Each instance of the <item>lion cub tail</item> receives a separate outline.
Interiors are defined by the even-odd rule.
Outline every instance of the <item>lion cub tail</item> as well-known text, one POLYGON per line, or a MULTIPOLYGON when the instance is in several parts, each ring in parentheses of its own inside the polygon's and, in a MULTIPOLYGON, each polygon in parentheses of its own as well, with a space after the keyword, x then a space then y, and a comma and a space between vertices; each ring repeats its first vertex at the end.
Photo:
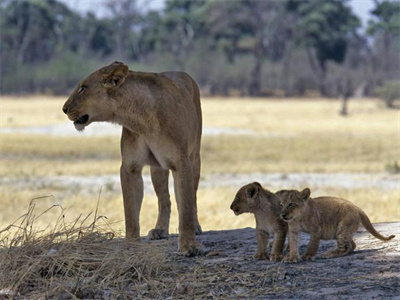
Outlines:
POLYGON ((373 236, 379 239, 384 241, 388 241, 394 238, 395 236, 396 235, 391 235, 387 237, 386 237, 382 235, 378 232, 376 230, 371 223, 368 217, 364 212, 360 211, 359 213, 361 220, 362 225, 364 226, 366 230, 370 232, 373 236))

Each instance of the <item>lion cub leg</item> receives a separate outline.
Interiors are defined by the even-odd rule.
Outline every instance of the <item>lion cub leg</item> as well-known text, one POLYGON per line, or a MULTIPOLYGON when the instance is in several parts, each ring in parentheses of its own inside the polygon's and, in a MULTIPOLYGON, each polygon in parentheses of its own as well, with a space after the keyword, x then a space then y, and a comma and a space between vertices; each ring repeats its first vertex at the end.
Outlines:
POLYGON ((270 261, 281 261, 283 258, 283 253, 286 235, 286 232, 284 231, 276 231, 275 230, 273 243, 270 257, 270 261))
POLYGON ((255 255, 254 254, 254 258, 261 260, 264 260, 269 258, 267 251, 267 242, 269 238, 269 234, 267 231, 257 228, 256 229, 257 246, 257 251, 255 255))
POLYGON ((338 246, 337 249, 336 249, 323 253, 322 258, 332 258, 344 256, 348 254, 353 251, 351 240, 351 237, 350 239, 346 238, 347 239, 341 238, 339 238, 337 242, 338 246))
POLYGON ((284 262, 293 263, 298 262, 300 258, 299 257, 299 248, 298 250, 299 244, 300 234, 300 230, 297 225, 289 223, 289 254, 287 254, 284 258, 284 262))
POLYGON ((306 253, 303 255, 302 259, 305 260, 315 260, 315 257, 317 253, 318 247, 319 249, 320 234, 318 233, 311 233, 310 236, 310 240, 308 244, 306 253))
POLYGON ((151 166, 151 177, 154 189, 156 193, 158 200, 158 215, 157 222, 155 228, 149 231, 148 236, 150 240, 156 240, 168 238, 169 232, 169 228, 171 208, 170 194, 169 193, 168 184, 169 170, 165 170, 161 168, 151 166))
POLYGON ((337 257, 344 256, 352 252, 356 247, 356 245, 352 238, 354 232, 357 230, 358 224, 355 223, 353 224, 350 223, 346 224, 344 222, 340 222, 339 227, 339 229, 337 235, 337 249, 336 249, 323 253, 322 258, 332 258, 337 257))

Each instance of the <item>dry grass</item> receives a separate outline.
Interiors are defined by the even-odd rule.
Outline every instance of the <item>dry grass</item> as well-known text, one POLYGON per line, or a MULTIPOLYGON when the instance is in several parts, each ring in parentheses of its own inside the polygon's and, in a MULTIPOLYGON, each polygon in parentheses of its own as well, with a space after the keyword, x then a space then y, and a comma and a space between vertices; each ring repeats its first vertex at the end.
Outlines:
MULTIPOLYGON (((0 228, 5 227, 13 221, 17 212, 24 211, 30 196, 52 195, 54 196, 36 201, 36 206, 39 211, 44 210, 54 204, 62 205, 67 213, 66 222, 71 222, 82 214, 93 210, 98 196, 98 191, 91 194, 78 189, 74 194, 66 196, 68 191, 64 190, 56 190, 48 186, 47 188, 33 191, 0 191, 0 197, 2 201, 2 208, 0 212, 0 228)), ((251 227, 255 226, 254 216, 248 214, 235 216, 229 208, 236 192, 239 187, 233 187, 200 189, 198 195, 199 219, 204 231, 251 227)), ((400 199, 398 190, 384 191, 380 189, 354 189, 350 190, 335 188, 315 188, 311 190, 315 197, 328 195, 340 197, 350 200, 363 209, 368 215, 372 222, 388 222, 400 220, 400 211, 395 208, 400 207, 400 199)), ((105 215, 114 230, 123 234, 124 228, 122 197, 119 191, 106 191, 104 186, 98 210, 98 215, 105 215)), ((157 218, 158 209, 156 195, 146 194, 143 201, 141 213, 141 234, 146 236, 150 229, 154 228, 157 218)), ((42 228, 57 219, 59 212, 55 208, 36 221, 36 225, 42 228)), ((175 202, 173 198, 170 228, 170 233, 178 234, 178 216, 175 202)), ((263 183, 264 187, 268 187, 268 183, 263 183)))
MULTIPOLYGON (((337 113, 339 103, 335 101, 314 100, 308 101, 294 99, 288 100, 272 100, 264 101, 251 99, 204 99, 203 103, 204 127, 226 127, 253 130, 258 135, 242 136, 204 136, 202 145, 203 173, 286 172, 383 172, 386 165, 400 160, 400 143, 399 112, 377 108, 376 101, 350 101, 350 117, 342 118, 337 113)), ((93 175, 118 173, 120 162, 119 137, 66 137, 2 133, 0 142, 2 151, 0 175, 4 177, 23 178, 31 176, 72 175, 93 175)), ((1 98, 2 112, 2 120, 1 127, 13 127, 48 125, 68 120, 62 114, 61 107, 65 98, 45 99, 36 97, 24 99, 1 98)))
POLYGON ((32 126, 43 126, 53 124, 62 123, 66 121, 66 117, 62 111, 62 104, 66 101, 67 97, 45 96, 12 97, 0 96, 1 115, 0 116, 0 128, 14 128, 32 126))
POLYGON ((40 199, 35 199, 31 202, 27 213, 18 220, 0 232, 0 238, 2 245, 0 256, 0 296, 29 298, 66 299, 73 298, 98 299, 135 298, 139 295, 152 298, 159 298, 160 294, 155 284, 155 278, 160 279, 168 277, 168 269, 165 249, 141 243, 130 242, 120 238, 111 228, 104 218, 95 214, 89 214, 85 217, 79 217, 70 223, 65 222, 65 211, 61 210, 56 221, 44 229, 38 230, 36 226, 36 221, 56 207, 52 207, 36 216, 35 201, 40 199))
MULTIPOLYGON (((350 115, 345 118, 338 116, 339 102, 322 100, 277 99, 265 101, 250 99, 204 99, 202 104, 205 127, 226 127, 253 130, 257 135, 236 135, 204 136, 202 146, 202 174, 220 173, 273 172, 287 173, 294 172, 384 172, 386 165, 400 162, 400 142, 399 111, 380 109, 374 100, 351 100, 349 104, 350 115)), ((68 208, 72 217, 76 217, 83 211, 91 211, 98 192, 90 193, 86 191, 49 186, 39 187, 35 185, 35 179, 40 176, 77 175, 91 175, 118 174, 120 163, 119 136, 90 137, 66 137, 1 133, 0 177, 26 181, 30 184, 13 187, 3 184, 1 188, 0 225, 5 226, 24 209, 31 198, 46 195, 54 195, 53 199, 41 200, 41 210, 57 202, 68 208)), ((61 110, 65 97, 56 98, 40 97, 18 99, 1 97, 1 127, 41 126, 67 121, 61 110)), ((252 217, 235 218, 228 208, 231 200, 238 187, 200 190, 199 194, 200 216, 205 230, 254 226, 252 217)), ((398 191, 365 190, 343 190, 335 189, 322 194, 343 196, 357 203, 370 214, 374 222, 400 220, 399 213, 393 207, 400 204, 398 191)), ((122 198, 119 191, 107 193, 103 188, 101 207, 117 228, 123 230, 122 198)), ((157 201, 153 195, 147 195, 143 205, 142 230, 143 235, 154 226, 157 201)), ((171 232, 176 232, 176 211, 171 220, 171 232)))
MULTIPOLYGON (((67 137, 8 134, 0 133, 0 176, 21 181, 21 185, 2 184, 0 191, 0 230, 0 260, 0 298, 62 299, 75 298, 120 299, 141 298, 203 298, 224 297, 228 292, 239 297, 250 297, 280 292, 274 285, 274 279, 279 273, 280 265, 268 267, 264 272, 233 272, 222 265, 211 266, 199 263, 190 268, 179 263, 180 257, 172 254, 177 248, 168 242, 137 245, 121 239, 124 231, 122 197, 119 190, 108 190, 104 186, 101 194, 83 189, 35 185, 35 179, 41 176, 74 175, 100 175, 117 173, 120 165, 119 137, 67 137), (240 294, 241 287, 254 286, 255 295, 240 294), (29 204, 28 212, 16 221, 15 219, 29 204), (95 211, 86 215, 81 212, 93 211, 95 206, 95 211)), ((249 99, 204 99, 203 104, 204 127, 226 127, 253 130, 257 136, 207 136, 202 139, 203 176, 213 173, 273 172, 383 172, 386 164, 400 161, 399 112, 379 109, 374 101, 351 101, 349 118, 338 117, 339 103, 332 101, 301 101, 296 99, 264 101, 249 99)), ((38 97, 19 99, 1 97, 1 128, 49 125, 67 121, 60 108, 66 98, 38 97)), ((251 214, 236 216, 228 209, 238 187, 233 187, 201 189, 198 194, 199 218, 204 230, 230 229, 254 226, 254 218, 251 214)), ((362 208, 374 222, 400 221, 400 199, 398 190, 318 188, 313 190, 313 195, 332 195, 349 199, 362 208)), ((141 218, 141 234, 146 234, 155 224, 158 210, 156 197, 151 194, 144 197, 141 218)), ((177 213, 175 203, 172 208, 170 233, 177 233, 177 213)))

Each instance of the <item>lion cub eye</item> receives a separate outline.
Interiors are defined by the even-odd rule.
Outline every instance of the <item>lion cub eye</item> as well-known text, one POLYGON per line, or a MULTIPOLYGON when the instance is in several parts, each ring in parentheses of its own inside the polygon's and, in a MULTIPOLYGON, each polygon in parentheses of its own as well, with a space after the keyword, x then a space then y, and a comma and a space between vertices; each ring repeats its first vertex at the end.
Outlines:
POLYGON ((288 207, 292 207, 293 205, 293 203, 289 203, 288 206, 288 207))
POLYGON ((78 89, 78 94, 82 94, 86 89, 86 86, 80 86, 79 91, 78 89))

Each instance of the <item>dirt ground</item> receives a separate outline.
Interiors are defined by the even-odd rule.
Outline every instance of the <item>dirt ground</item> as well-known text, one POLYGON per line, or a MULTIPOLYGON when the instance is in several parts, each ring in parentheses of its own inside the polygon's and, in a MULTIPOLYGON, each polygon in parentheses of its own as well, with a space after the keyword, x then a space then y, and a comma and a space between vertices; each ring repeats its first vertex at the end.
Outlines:
MULTIPOLYGON (((203 234, 198 238, 205 247, 207 252, 206 256, 197 258, 188 258, 172 256, 177 268, 181 270, 182 275, 178 278, 173 297, 168 297, 168 293, 161 296, 168 299, 185 298, 211 298, 236 299, 240 298, 255 299, 400 299, 400 223, 374 223, 375 228, 384 235, 395 234, 395 238, 388 242, 383 242, 375 238, 361 227, 354 237, 358 247, 355 252, 345 257, 332 259, 322 259, 318 257, 314 262, 308 261, 295 264, 276 263, 255 260, 252 256, 256 251, 255 230, 250 228, 222 231, 210 231, 203 234)), ((321 241, 319 249, 319 254, 336 245, 335 241, 321 241)), ((304 233, 301 238, 300 255, 305 252, 309 236, 304 233)), ((172 252, 176 251, 176 237, 169 239, 172 252)), ((156 243, 164 244, 164 241, 150 243, 156 243)))

